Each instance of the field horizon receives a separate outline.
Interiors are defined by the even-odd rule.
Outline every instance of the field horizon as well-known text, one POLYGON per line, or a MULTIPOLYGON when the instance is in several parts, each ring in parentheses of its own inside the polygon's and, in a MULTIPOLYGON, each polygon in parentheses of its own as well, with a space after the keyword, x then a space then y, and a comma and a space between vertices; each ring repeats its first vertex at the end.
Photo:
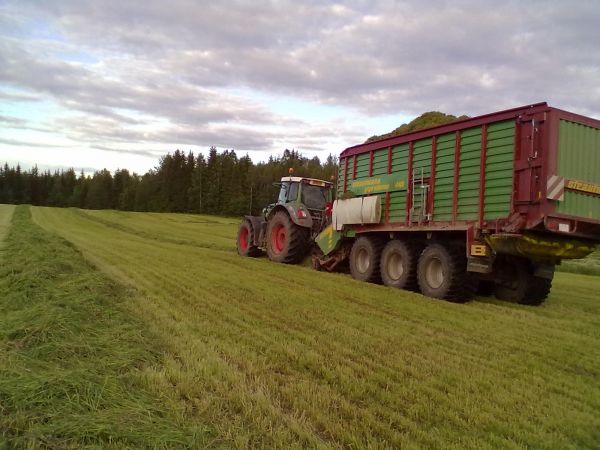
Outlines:
POLYGON ((289 266, 238 256, 234 248, 238 219, 188 214, 142 213, 0 205, 0 291, 6 293, 0 301, 4 324, 0 329, 0 349, 7 363, 0 371, 0 436, 6 448, 174 448, 597 448, 600 441, 600 277, 559 272, 547 302, 540 307, 522 306, 480 296, 465 305, 430 299, 414 293, 354 281, 349 275, 317 272, 306 266, 289 266))

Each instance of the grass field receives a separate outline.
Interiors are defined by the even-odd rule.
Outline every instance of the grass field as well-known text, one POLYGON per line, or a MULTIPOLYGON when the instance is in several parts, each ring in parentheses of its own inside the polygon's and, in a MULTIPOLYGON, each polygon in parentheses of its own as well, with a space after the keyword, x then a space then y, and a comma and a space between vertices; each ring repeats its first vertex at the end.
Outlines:
MULTIPOLYGON (((84 446, 266 448, 598 448, 600 444, 600 277, 558 273, 549 300, 541 307, 525 307, 482 297, 464 305, 426 299, 421 295, 360 283, 345 275, 313 272, 310 268, 279 265, 260 259, 242 259, 234 252, 237 221, 201 216, 32 208, 18 207, 7 235, 2 265, 0 315, 8 318, 0 333, 0 350, 7 363, 0 373, 0 425, 8 448, 45 445, 56 448, 84 446)), ((2 218, 10 213, 9 207, 0 207, 2 218)))
POLYGON ((5 235, 7 234, 10 227, 12 217, 15 207, 12 205, 0 205, 0 248, 2 248, 5 235))
POLYGON ((565 272, 582 274, 593 275, 600 275, 600 250, 596 250, 596 251, 585 258, 577 260, 564 261, 559 267, 558 265, 558 270, 565 272))

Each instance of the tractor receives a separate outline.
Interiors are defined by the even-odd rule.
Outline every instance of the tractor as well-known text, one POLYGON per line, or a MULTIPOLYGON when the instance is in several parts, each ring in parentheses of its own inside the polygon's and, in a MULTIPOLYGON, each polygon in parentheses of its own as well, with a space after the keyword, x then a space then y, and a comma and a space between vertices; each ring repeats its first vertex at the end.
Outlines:
POLYGON ((280 188, 277 202, 268 205, 262 211, 262 216, 245 216, 240 225, 237 236, 237 250, 239 255, 253 257, 260 256, 264 250, 271 261, 289 264, 299 263, 308 253, 312 247, 316 236, 324 229, 331 217, 332 205, 332 183, 316 179, 292 176, 290 170, 290 176, 282 177, 280 182, 273 184, 280 188))

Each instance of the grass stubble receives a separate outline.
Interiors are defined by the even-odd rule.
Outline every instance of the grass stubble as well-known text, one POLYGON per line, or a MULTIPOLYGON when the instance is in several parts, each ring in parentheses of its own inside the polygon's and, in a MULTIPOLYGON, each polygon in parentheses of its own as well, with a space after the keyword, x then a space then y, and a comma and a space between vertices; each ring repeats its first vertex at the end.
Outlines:
MULTIPOLYGON (((115 356, 106 352, 105 368, 123 351, 150 352, 135 360, 130 395, 139 392, 161 400, 153 406, 163 411, 165 432, 173 425, 180 445, 247 448, 595 448, 600 440, 600 305, 597 300, 600 278, 558 273, 551 296, 544 306, 532 308, 481 298, 464 306, 431 300, 416 294, 356 282, 345 275, 316 273, 308 268, 273 264, 261 259, 238 258, 234 249, 235 224, 231 220, 187 215, 159 215, 32 208, 34 221, 50 233, 60 235, 94 265, 89 270, 131 294, 119 302, 103 295, 104 302, 126 313, 123 326, 141 327, 153 341, 115 343, 115 356)), ((152 447, 157 431, 133 441, 132 446, 152 447)), ((21 366, 39 374, 40 382, 48 377, 24 361, 21 366)), ((73 427, 72 435, 81 440, 86 427, 73 427)), ((16 318, 13 326, 22 328, 23 319, 16 318)), ((86 342, 87 348, 94 349, 100 344, 86 342)), ((64 402, 65 412, 71 407, 71 400, 64 402)), ((115 397, 103 404, 109 409, 115 397)))

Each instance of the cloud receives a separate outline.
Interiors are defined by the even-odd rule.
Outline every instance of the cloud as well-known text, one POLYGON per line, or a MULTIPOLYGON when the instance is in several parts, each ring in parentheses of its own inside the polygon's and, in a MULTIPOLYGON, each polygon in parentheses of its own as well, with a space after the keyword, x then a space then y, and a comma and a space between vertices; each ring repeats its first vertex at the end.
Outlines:
POLYGON ((26 120, 9 116, 1 115, 0 116, 0 124, 2 124, 11 127, 23 127, 27 122, 26 120))
POLYGON ((288 143, 316 151, 325 145, 356 144, 373 133, 362 125, 359 118, 393 114, 408 116, 431 110, 473 115, 544 100, 560 107, 591 115, 599 116, 600 34, 600 3, 591 1, 572 3, 557 0, 521 2, 511 0, 496 4, 472 0, 442 1, 347 1, 334 4, 285 0, 275 2, 235 1, 198 3, 188 0, 125 2, 120 0, 41 2, 30 0, 12 0, 0 7, 5 35, 0 41, 0 98, 17 103, 43 98, 57 102, 65 112, 47 121, 55 132, 81 143, 127 149, 129 144, 216 145, 228 148, 263 151, 288 143), (265 100, 247 93, 290 96, 312 104, 334 106, 359 121, 336 127, 299 110, 281 111, 265 100), (19 94, 2 93, 2 85, 17 89, 19 94))
POLYGON ((90 145, 90 148, 96 149, 104 151, 122 154, 125 153, 141 156, 151 157, 152 158, 157 158, 165 154, 165 149, 155 150, 139 150, 128 148, 118 148, 110 147, 102 145, 90 145))
POLYGON ((0 138, 0 143, 12 146, 28 147, 51 148, 64 148, 68 146, 62 145, 58 145, 42 143, 29 141, 24 141, 16 139, 0 138))
POLYGON ((34 96, 21 94, 10 93, 4 92, 0 90, 0 99, 8 101, 17 102, 35 102, 40 100, 40 98, 34 96))

